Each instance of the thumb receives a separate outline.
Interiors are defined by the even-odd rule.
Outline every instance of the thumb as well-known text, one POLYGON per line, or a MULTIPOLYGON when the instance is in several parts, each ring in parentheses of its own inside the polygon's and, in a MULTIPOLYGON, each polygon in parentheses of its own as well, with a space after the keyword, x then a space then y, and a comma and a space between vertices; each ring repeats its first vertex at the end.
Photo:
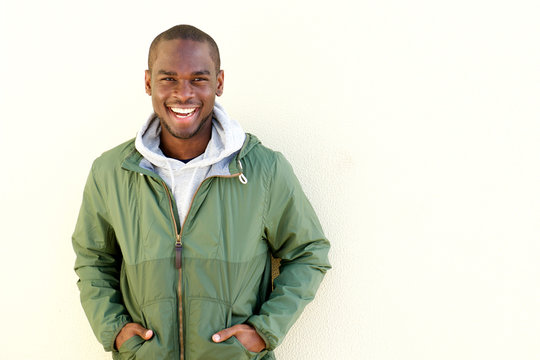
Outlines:
POLYGON ((218 332, 212 336, 212 340, 217 343, 223 342, 224 341, 228 339, 236 333, 234 326, 230 328, 227 328, 218 332))
POLYGON ((134 327, 135 334, 139 336, 145 340, 149 340, 153 335, 153 331, 145 328, 139 324, 135 324, 137 325, 134 327))

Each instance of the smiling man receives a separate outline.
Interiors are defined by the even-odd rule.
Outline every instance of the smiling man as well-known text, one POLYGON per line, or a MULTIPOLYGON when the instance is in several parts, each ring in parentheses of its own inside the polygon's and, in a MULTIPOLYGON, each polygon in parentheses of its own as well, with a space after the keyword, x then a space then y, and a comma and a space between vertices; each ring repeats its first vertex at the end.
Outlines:
POLYGON ((151 44, 145 76, 145 92, 151 96, 154 112, 135 138, 105 153, 94 161, 84 192, 82 205, 72 241, 77 258, 75 265, 83 308, 98 339, 107 351, 113 351, 113 359, 175 359, 198 360, 239 359, 275 359, 273 352, 307 304, 312 300, 325 272, 330 268, 327 257, 329 246, 316 216, 288 163, 281 154, 264 147, 254 135, 248 134, 214 100, 223 93, 224 79, 217 45, 209 35, 190 25, 178 25, 158 35, 151 44), (271 257, 281 258, 280 275, 272 281, 271 257))

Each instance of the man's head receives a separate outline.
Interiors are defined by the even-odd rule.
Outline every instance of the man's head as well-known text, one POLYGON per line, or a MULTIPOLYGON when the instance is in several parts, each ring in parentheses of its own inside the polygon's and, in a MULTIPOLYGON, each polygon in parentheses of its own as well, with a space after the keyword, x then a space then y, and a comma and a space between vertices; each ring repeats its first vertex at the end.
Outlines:
POLYGON ((152 43, 149 52, 149 68, 145 73, 145 86, 147 94, 152 96, 153 111, 158 115, 163 129, 161 136, 173 140, 173 138, 186 140, 209 136, 211 129, 211 121, 216 94, 219 97, 223 93, 224 74, 220 69, 218 48, 213 39, 203 32, 189 25, 178 25, 157 36, 152 43))

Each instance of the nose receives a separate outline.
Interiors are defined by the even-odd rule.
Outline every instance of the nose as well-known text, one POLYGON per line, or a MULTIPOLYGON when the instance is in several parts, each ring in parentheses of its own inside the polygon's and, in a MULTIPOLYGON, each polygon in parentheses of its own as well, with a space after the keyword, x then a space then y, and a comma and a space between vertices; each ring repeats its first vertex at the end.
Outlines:
POLYGON ((180 100, 181 102, 185 102, 193 97, 193 91, 191 83, 189 80, 179 80, 173 90, 173 96, 180 100))

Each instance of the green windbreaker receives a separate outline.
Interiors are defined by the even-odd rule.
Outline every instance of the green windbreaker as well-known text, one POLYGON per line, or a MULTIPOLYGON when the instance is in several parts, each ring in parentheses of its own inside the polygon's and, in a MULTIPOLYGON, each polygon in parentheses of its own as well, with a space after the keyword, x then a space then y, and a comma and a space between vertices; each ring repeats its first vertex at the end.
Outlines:
POLYGON ((313 298, 326 270, 330 268, 327 256, 329 247, 318 220, 289 164, 282 155, 262 146, 256 137, 248 134, 243 147, 229 166, 231 176, 211 177, 203 181, 193 199, 184 224, 179 223, 176 205, 166 184, 158 175, 139 166, 142 156, 134 147, 134 139, 105 153, 95 160, 85 187, 81 209, 72 240, 76 256, 75 270, 79 277, 78 285, 84 310, 97 337, 107 351, 113 351, 113 359, 183 359, 187 360, 258 359, 275 359, 272 351, 278 345, 304 308, 313 298), (218 331, 239 323, 251 324, 267 344, 267 348, 260 353, 251 353, 234 337, 221 343, 212 343, 211 336, 218 331), (121 329, 127 322, 137 322, 154 332, 152 339, 145 341, 137 336, 128 339, 118 350, 114 349, 114 340, 121 329), (272 283, 270 254, 281 259, 280 274, 272 283), (248 179, 247 183, 240 181, 242 174, 248 179), (177 255, 182 264, 174 264, 177 255))

